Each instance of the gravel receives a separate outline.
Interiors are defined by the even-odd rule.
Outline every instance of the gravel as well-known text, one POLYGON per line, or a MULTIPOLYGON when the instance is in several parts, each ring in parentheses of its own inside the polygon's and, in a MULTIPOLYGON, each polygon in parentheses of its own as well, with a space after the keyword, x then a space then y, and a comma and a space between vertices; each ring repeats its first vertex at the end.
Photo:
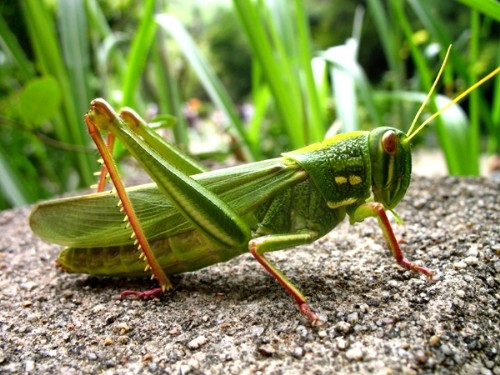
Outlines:
POLYGON ((488 179, 418 178, 414 180, 398 211, 407 226, 395 225, 395 233, 404 240, 403 249, 408 258, 437 272, 440 279, 435 283, 398 267, 389 255, 375 220, 371 219, 354 226, 345 223, 314 244, 269 255, 280 269, 291 278, 309 299, 310 304, 327 323, 314 328, 298 311, 285 291, 247 254, 230 261, 197 272, 172 277, 176 289, 160 299, 145 301, 115 298, 124 289, 146 289, 154 286, 151 281, 104 278, 60 273, 53 265, 60 247, 43 243, 31 233, 27 224, 29 208, 0 212, 0 226, 3 234, 0 252, 0 373, 129 373, 224 374, 257 373, 270 374, 337 373, 418 374, 435 373, 446 374, 467 373, 500 375, 500 298, 499 183, 488 179))

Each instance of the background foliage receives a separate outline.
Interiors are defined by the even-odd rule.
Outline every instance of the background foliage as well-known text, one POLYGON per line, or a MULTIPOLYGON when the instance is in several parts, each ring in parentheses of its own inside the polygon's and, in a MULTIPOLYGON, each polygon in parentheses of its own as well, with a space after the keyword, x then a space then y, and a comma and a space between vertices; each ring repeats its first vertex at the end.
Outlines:
MULTIPOLYGON (((253 160, 276 156, 283 151, 321 140, 333 123, 341 130, 368 129, 384 123, 407 129, 442 60, 447 45, 455 45, 436 101, 439 105, 500 65, 499 30, 500 4, 492 0, 467 0, 440 2, 428 0, 367 0, 356 5, 351 1, 292 0, 170 1, 25 0, 0 4, 0 209, 28 203, 93 183, 96 154, 90 144, 82 119, 91 98, 101 96, 117 107, 131 106, 150 120, 157 114, 172 114, 178 119, 171 135, 179 145, 201 157, 224 157, 231 154, 240 159, 253 160)), ((495 80, 471 95, 462 107, 456 106, 435 122, 437 141, 445 153, 450 174, 478 175, 479 152, 500 153, 500 77, 495 80)), ((432 142, 431 131, 426 131, 425 140, 432 142)))

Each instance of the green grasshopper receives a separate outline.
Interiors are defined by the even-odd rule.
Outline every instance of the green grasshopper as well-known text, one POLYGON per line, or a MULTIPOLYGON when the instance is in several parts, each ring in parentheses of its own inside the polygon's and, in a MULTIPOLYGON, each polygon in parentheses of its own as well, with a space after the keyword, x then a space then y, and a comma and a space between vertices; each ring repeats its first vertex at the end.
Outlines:
POLYGON ((168 275, 197 270, 216 263, 225 261, 248 251, 287 291, 295 300, 300 311, 314 322, 319 320, 297 287, 265 257, 265 253, 310 243, 327 234, 348 215, 352 225, 369 217, 376 217, 391 252, 398 264, 407 269, 421 273, 432 280, 433 273, 425 267, 415 265, 404 257, 386 214, 387 210, 392 211, 405 194, 411 180, 411 155, 410 140, 434 118, 499 72, 498 68, 459 96, 413 131, 415 122, 434 89, 443 69, 444 63, 433 86, 407 134, 390 127, 379 127, 372 131, 358 131, 336 135, 321 142, 284 154, 277 158, 219 170, 209 171, 157 135, 134 111, 125 108, 118 114, 102 99, 94 99, 84 119, 102 157, 103 171, 99 190, 103 190, 102 177, 109 173, 116 195, 103 192, 41 203, 34 208, 30 217, 31 228, 41 239, 68 247, 61 252, 57 261, 59 267, 68 272, 127 277, 143 276, 145 271, 152 270, 152 278, 158 279, 159 287, 146 292, 124 291, 121 296, 135 295, 141 299, 156 296, 172 288, 168 275), (109 150, 101 135, 101 130, 110 132, 123 143, 155 182, 125 189, 109 150), (121 228, 123 221, 132 231, 121 228))

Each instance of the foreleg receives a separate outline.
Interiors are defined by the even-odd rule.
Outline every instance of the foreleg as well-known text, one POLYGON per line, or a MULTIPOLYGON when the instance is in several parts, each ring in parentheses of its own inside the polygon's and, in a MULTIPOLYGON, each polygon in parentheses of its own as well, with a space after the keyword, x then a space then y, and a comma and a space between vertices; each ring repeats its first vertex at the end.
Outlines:
POLYGON ((434 273, 425 267, 416 265, 404 257, 403 253, 395 236, 387 216, 384 208, 382 204, 377 202, 368 202, 356 208, 354 212, 350 213, 351 223, 360 222, 369 217, 376 217, 391 252, 399 265, 410 270, 422 273, 431 281, 434 273))

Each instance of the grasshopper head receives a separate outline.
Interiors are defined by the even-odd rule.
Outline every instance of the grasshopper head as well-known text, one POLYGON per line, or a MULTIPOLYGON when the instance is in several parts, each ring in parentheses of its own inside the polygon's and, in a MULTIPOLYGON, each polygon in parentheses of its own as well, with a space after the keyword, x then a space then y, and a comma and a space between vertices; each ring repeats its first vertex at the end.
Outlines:
POLYGON ((411 177, 411 151, 409 142, 406 141, 406 135, 399 130, 389 127, 380 127, 370 132, 369 141, 370 154, 372 169, 372 189, 375 201, 382 203, 388 209, 394 208, 404 196, 409 185, 411 177))

